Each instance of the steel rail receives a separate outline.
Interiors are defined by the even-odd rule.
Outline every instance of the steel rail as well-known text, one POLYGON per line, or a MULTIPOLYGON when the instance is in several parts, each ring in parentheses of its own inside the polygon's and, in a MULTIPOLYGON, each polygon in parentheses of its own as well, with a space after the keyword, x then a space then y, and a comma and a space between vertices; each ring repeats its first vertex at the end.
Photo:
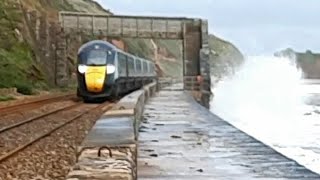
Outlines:
POLYGON ((70 98, 74 96, 73 94, 67 94, 69 95, 64 95, 47 98, 42 99, 38 100, 34 100, 29 102, 23 103, 21 103, 4 107, 0 107, 0 114, 1 116, 5 115, 19 111, 24 110, 28 110, 33 108, 40 107, 40 106, 56 102, 60 101, 64 99, 72 99, 70 98))
POLYGON ((112 108, 114 104, 109 102, 108 103, 104 103, 92 109, 88 110, 85 111, 77 115, 65 122, 57 126, 51 130, 41 135, 18 147, 5 154, 1 156, 0 157, 0 163, 6 160, 14 155, 19 152, 30 146, 36 142, 52 134, 56 131, 67 125, 89 113, 98 109, 102 109, 102 108, 107 111, 111 109, 112 108), (105 107, 107 108, 104 108, 105 107))
POLYGON ((21 126, 25 124, 30 123, 34 121, 39 120, 42 118, 46 117, 59 112, 68 110, 72 109, 81 105, 83 103, 78 103, 74 104, 70 106, 65 107, 54 110, 44 114, 39 115, 35 117, 32 117, 24 121, 19 122, 2 128, 0 129, 0 133, 2 133, 17 127, 21 126))

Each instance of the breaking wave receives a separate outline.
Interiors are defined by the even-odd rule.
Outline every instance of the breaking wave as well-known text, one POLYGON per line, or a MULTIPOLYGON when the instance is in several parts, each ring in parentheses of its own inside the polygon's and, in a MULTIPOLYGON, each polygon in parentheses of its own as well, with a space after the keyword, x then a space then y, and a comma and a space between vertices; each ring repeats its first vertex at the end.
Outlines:
MULTIPOLYGON (((304 103, 309 96, 310 90, 316 91, 314 88, 304 84, 302 78, 303 74, 296 66, 294 61, 287 58, 262 56, 253 56, 247 58, 241 68, 234 76, 226 78, 219 82, 213 89, 214 97, 211 103, 211 111, 221 117, 235 126, 272 147, 281 153, 295 160, 299 163, 320 174, 320 142, 318 138, 320 134, 320 117, 316 106, 304 103)), ((320 85, 315 85, 320 90, 320 85)), ((317 91, 312 93, 319 93, 317 91)))

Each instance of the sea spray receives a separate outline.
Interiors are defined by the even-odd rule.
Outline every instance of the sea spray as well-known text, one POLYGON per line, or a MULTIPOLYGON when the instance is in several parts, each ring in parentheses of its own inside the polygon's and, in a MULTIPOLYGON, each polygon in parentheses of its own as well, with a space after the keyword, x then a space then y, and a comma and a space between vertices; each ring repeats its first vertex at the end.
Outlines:
POLYGON ((310 113, 312 107, 304 104, 307 94, 307 88, 302 82, 303 73, 296 65, 294 59, 290 59, 281 57, 265 56, 253 56, 247 58, 241 68, 234 76, 223 79, 213 88, 214 97, 211 103, 211 111, 221 117, 235 126, 267 144, 289 157, 294 159, 314 171, 320 173, 320 147, 318 137, 320 137, 320 128, 315 126, 315 123, 319 123, 314 119, 312 120, 305 114, 310 113), (318 152, 309 149, 310 146, 318 148, 318 152), (315 132, 313 134, 308 132, 315 132))

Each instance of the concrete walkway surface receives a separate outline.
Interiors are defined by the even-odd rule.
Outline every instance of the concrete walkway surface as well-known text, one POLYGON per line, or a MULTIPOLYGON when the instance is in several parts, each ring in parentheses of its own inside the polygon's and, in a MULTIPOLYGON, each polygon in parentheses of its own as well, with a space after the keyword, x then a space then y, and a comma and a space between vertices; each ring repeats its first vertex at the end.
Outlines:
POLYGON ((224 180, 280 179, 320 180, 320 176, 310 171, 278 153, 269 147, 237 129, 198 104, 186 93, 182 91, 177 87, 168 87, 160 92, 148 102, 145 108, 144 117, 140 129, 138 148, 138 179, 143 180, 224 180))

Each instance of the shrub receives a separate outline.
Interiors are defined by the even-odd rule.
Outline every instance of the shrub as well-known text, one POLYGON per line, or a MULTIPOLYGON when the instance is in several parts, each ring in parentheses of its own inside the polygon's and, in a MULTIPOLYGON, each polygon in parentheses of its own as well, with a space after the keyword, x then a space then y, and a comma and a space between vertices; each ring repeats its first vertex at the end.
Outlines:
POLYGON ((17 88, 17 92, 25 95, 32 95, 33 93, 33 89, 31 84, 22 83, 18 83, 14 86, 17 88))

